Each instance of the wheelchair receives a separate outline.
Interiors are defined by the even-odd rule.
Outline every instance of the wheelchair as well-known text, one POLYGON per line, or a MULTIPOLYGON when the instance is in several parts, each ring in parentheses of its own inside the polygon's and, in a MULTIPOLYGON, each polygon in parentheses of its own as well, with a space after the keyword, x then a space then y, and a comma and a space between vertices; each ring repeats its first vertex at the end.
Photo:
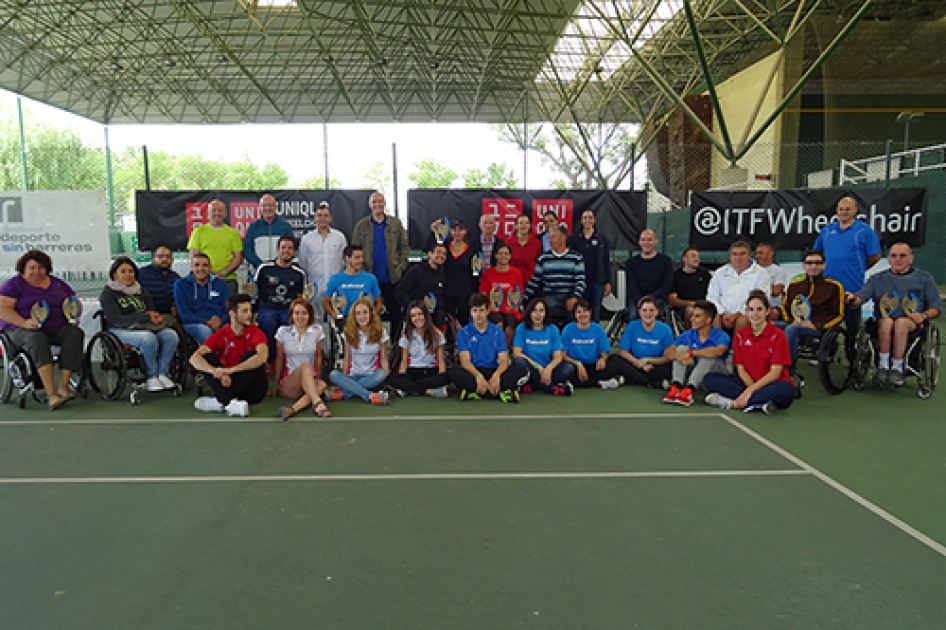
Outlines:
MULTIPOLYGON (((113 333, 108 330, 108 325, 103 312, 99 311, 93 317, 101 319, 102 330, 93 335, 87 347, 84 359, 84 372, 92 389, 104 400, 110 402, 116 401, 123 395, 128 384, 132 384, 128 402, 136 406, 141 403, 141 394, 145 389, 147 374, 143 357, 136 347, 124 343, 113 333)), ((175 387, 171 390, 173 396, 177 397, 181 396, 187 375, 187 356, 183 350, 183 337, 173 358, 169 375, 175 383, 175 387)))
POLYGON ((853 377, 854 340, 850 339, 846 328, 842 323, 823 331, 821 337, 806 337, 801 339, 795 365, 790 369, 795 389, 795 398, 801 398, 806 384, 805 378, 798 365, 805 362, 817 368, 819 380, 827 393, 837 395, 846 390, 851 384, 853 377))
MULTIPOLYGON (((15 394, 17 404, 20 409, 25 409, 28 400, 31 396, 37 403, 45 403, 40 394, 44 389, 34 362, 27 352, 16 347, 9 336, 4 332, 0 330, 0 404, 7 404, 15 394)), ((71 375, 69 387, 84 399, 88 398, 88 390, 84 376, 85 371, 71 375)), ((58 363, 60 348, 53 345, 52 350, 54 363, 58 363)))
POLYGON ((322 325, 324 335, 322 345, 322 352, 323 354, 320 375, 323 379, 327 379, 332 370, 343 370, 344 346, 344 339, 342 329, 345 319, 336 320, 326 314, 325 322, 322 325))
MULTIPOLYGON (((904 372, 907 377, 917 377, 916 393, 919 398, 925 400, 930 398, 938 382, 940 362, 940 339, 938 328, 930 321, 918 328, 908 338, 904 364, 904 372)), ((855 390, 862 391, 876 373, 878 357, 877 321, 872 318, 865 322, 855 339, 855 350, 851 378, 851 382, 855 390)))

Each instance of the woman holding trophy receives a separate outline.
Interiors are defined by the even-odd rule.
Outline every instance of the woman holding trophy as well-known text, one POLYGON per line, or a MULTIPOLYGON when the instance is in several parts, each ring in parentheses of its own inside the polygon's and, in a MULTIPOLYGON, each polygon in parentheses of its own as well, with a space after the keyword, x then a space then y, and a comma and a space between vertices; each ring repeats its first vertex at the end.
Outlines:
POLYGON ((0 285, 0 330, 4 330, 14 344, 28 353, 36 367, 43 386, 47 393, 47 402, 50 409, 56 409, 77 395, 69 387, 70 376, 81 368, 84 333, 77 325, 81 314, 81 305, 73 289, 65 282, 50 275, 53 270, 52 260, 46 253, 32 249, 18 259, 15 268, 18 274, 0 285), (59 373, 59 385, 57 390, 53 366, 52 345, 60 345, 59 373))
POLYGON ((474 271, 478 269, 476 252, 466 239, 468 231, 464 222, 458 218, 451 219, 443 218, 433 222, 431 226, 432 233, 424 251, 431 251, 434 241, 445 244, 447 248, 447 257, 443 266, 445 276, 444 293, 445 311, 457 320, 461 326, 469 322, 469 298, 473 291, 474 271))
POLYGON ((498 325, 503 329, 506 336, 507 346, 511 346, 516 328, 522 318, 521 310, 522 295, 525 284, 520 270, 511 266, 512 251, 509 245, 501 242, 494 253, 496 264, 483 272, 479 285, 479 291, 489 297, 489 317, 492 322, 498 325))

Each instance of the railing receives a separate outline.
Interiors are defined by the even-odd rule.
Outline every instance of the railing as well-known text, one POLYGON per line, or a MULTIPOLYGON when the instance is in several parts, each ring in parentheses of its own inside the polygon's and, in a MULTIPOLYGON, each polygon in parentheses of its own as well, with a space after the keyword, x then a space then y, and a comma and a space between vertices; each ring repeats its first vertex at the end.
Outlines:
POLYGON ((925 147, 874 157, 850 161, 842 159, 840 165, 840 175, 839 182, 841 186, 887 180, 888 174, 890 179, 894 179, 906 176, 917 176, 922 172, 946 169, 946 143, 933 146, 925 147))

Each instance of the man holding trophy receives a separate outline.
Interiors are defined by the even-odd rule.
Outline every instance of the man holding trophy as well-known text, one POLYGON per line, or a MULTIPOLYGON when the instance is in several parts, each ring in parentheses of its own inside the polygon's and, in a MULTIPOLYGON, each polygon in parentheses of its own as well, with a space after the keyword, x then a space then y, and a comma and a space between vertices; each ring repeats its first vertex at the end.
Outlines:
POLYGON ((874 300, 874 310, 878 325, 877 329, 879 350, 878 355, 879 360, 875 383, 880 386, 891 385, 897 387, 904 385, 904 361, 909 334, 940 314, 942 305, 937 286, 931 274, 912 266, 914 258, 910 246, 903 242, 892 244, 888 255, 889 269, 870 277, 858 292, 846 294, 847 302, 855 307, 868 300, 874 300))
POLYGON ((802 259, 806 277, 790 283, 783 297, 781 309, 782 322, 775 323, 784 328, 793 362, 797 359, 800 342, 802 338, 820 338, 824 330, 838 324, 844 316, 844 292, 840 282, 824 277, 825 261, 824 253, 820 250, 808 249, 802 259))

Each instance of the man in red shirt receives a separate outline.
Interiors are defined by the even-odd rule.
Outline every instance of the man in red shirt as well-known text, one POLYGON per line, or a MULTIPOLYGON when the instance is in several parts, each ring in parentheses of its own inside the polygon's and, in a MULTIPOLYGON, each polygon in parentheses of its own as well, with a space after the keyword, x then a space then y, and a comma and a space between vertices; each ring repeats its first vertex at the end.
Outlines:
POLYGON ((206 339, 190 358, 190 364, 196 369, 209 375, 208 382, 216 395, 198 398, 195 402, 195 408, 209 412, 225 412, 231 416, 249 416, 249 404, 256 404, 263 400, 267 391, 267 380, 264 367, 268 356, 268 343, 265 334, 257 327, 252 324, 252 313, 251 296, 244 294, 237 294, 228 297, 227 306, 230 322, 206 339))

